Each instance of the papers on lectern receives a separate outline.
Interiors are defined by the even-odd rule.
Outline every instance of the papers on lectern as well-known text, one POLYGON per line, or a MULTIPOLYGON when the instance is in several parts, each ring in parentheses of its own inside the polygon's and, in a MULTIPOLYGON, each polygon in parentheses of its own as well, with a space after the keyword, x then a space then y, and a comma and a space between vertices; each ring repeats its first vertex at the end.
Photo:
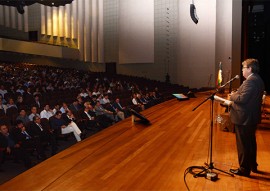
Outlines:
POLYGON ((222 98, 216 95, 214 97, 215 100, 221 102, 225 105, 228 106, 232 105, 233 102, 229 100, 222 98))

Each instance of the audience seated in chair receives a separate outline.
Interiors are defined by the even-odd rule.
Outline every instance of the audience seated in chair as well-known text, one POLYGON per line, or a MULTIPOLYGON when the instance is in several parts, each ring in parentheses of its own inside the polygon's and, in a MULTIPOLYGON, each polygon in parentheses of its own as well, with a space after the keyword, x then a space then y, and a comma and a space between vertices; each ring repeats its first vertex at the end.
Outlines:
POLYGON ((16 162, 21 160, 23 161, 26 168, 30 168, 31 166, 31 161, 27 152, 15 139, 13 135, 9 132, 9 130, 7 126, 3 124, 4 125, 0 125, 0 159, 1 163, 4 161, 7 156, 12 156, 14 161, 16 162))
POLYGON ((56 138, 55 137, 53 133, 53 130, 47 127, 43 126, 41 122, 41 118, 38 116, 34 116, 33 119, 33 121, 28 124, 28 129, 30 134, 35 140, 37 144, 37 151, 39 155, 40 158, 42 159, 46 157, 44 153, 44 147, 42 146, 50 145, 51 147, 51 155, 55 155, 57 150, 56 138))
POLYGON ((81 141, 81 137, 80 136, 82 132, 81 131, 77 125, 73 122, 69 123, 62 119, 62 115, 61 111, 57 111, 54 116, 53 116, 49 119, 51 127, 53 130, 56 136, 60 136, 58 135, 63 134, 73 133, 77 141, 77 142, 81 141))

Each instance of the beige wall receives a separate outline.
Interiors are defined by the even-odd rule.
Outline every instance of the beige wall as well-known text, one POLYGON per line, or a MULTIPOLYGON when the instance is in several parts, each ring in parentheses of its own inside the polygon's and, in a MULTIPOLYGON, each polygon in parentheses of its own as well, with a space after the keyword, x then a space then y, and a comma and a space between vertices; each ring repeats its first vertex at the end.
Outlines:
POLYGON ((19 53, 30 54, 47 56, 51 57, 64 58, 78 59, 79 57, 79 53, 78 49, 73 49, 65 47, 49 45, 31 42, 23 41, 8 39, 2 39, 0 38, 1 39, 0 50, 15 52, 19 53))

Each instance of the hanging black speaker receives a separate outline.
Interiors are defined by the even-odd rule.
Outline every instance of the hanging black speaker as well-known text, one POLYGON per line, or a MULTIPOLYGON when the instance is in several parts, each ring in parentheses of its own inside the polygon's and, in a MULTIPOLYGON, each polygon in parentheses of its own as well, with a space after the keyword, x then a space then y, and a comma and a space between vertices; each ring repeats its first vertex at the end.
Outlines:
POLYGON ((196 8, 194 4, 190 4, 190 14, 191 18, 195 24, 197 24, 199 19, 196 13, 196 8))

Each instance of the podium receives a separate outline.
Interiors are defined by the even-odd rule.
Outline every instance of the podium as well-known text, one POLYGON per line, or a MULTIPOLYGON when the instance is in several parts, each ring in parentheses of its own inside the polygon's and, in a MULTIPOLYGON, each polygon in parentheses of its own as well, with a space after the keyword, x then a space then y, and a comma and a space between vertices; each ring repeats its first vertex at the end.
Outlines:
POLYGON ((220 122, 218 122, 218 125, 221 131, 235 132, 234 131, 234 124, 231 123, 230 117, 228 112, 225 112, 219 115, 222 118, 220 122))

